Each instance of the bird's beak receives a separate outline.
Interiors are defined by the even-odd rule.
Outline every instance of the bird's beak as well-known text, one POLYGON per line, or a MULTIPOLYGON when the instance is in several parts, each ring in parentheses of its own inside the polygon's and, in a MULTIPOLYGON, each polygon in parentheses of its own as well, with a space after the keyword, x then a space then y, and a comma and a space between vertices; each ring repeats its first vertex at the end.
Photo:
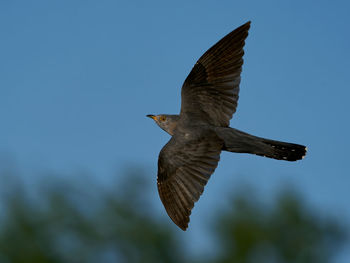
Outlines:
POLYGON ((148 114, 150 115, 146 115, 146 117, 153 118, 151 119, 156 120, 156 116, 154 115, 148 114))

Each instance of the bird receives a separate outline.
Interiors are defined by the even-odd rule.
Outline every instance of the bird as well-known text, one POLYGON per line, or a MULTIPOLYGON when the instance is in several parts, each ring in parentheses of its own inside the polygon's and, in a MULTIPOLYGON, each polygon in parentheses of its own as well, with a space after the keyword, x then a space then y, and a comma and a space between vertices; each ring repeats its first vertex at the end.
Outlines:
POLYGON ((279 160, 294 161, 302 159, 306 154, 307 148, 303 145, 272 140, 254 136, 229 126, 231 118, 236 111, 239 94, 245 42, 252 21, 248 21, 231 32, 224 37, 204 53, 195 64, 183 84, 181 91, 181 107, 180 114, 161 114, 155 115, 151 114, 145 115, 153 119, 158 126, 172 136, 165 146, 160 151, 158 159, 157 187, 160 198, 168 215, 177 226, 184 231, 188 228, 191 213, 194 205, 199 199, 209 179, 214 172, 220 159, 220 155, 222 151, 253 154, 279 160))

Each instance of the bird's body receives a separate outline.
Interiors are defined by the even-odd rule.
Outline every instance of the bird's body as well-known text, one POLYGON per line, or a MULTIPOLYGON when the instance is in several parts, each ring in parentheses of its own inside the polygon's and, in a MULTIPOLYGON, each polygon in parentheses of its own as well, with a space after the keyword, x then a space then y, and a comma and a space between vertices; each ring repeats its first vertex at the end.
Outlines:
POLYGON ((243 62, 243 51, 244 41, 248 34, 250 21, 230 33, 211 48, 199 59, 186 79, 182 88, 181 95, 182 99, 180 115, 148 115, 164 130, 169 133, 172 137, 159 153, 157 185, 160 197, 168 214, 175 224, 185 231, 188 226, 189 218, 194 204, 199 198, 202 193, 207 182, 217 166, 220 159, 220 152, 224 151, 254 154, 280 160, 295 161, 304 157, 306 153, 306 146, 266 139, 254 136, 230 127, 229 122, 237 107, 241 70, 243 62))

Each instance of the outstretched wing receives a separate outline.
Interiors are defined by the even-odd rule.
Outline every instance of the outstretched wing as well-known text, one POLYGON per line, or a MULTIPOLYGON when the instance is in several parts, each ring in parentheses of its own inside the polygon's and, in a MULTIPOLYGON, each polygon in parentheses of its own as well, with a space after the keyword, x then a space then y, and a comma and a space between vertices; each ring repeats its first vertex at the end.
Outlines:
POLYGON ((181 111, 180 115, 186 115, 195 116, 203 121, 212 125, 225 127, 229 125, 229 121, 236 110, 238 98, 240 79, 240 75, 242 70, 244 50, 243 49, 250 25, 250 22, 239 27, 227 35, 202 55, 202 57, 197 61, 192 70, 186 79, 183 85, 181 94, 182 98, 181 111))
POLYGON ((157 184, 160 198, 169 216, 175 224, 185 231, 188 226, 189 219, 194 203, 198 200, 204 189, 204 187, 217 166, 220 158, 220 154, 222 147, 222 143, 215 135, 207 135, 187 141, 176 139, 176 136, 173 136, 168 143, 164 146, 159 155, 158 166, 158 173, 157 184))

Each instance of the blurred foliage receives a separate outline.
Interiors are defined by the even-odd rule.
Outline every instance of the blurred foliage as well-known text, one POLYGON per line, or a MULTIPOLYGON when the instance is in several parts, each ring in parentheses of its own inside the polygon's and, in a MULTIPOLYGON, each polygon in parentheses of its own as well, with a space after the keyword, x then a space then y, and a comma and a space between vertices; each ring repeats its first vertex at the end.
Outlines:
POLYGON ((347 236, 347 228, 343 227, 333 219, 321 217, 314 214, 304 206, 296 193, 290 190, 285 190, 278 197, 273 206, 270 207, 259 203, 258 198, 254 198, 243 195, 237 196, 233 201, 234 209, 224 215, 219 222, 218 227, 220 244, 222 249, 219 259, 215 262, 236 262, 253 263, 257 262, 306 263, 314 262, 321 263, 332 262, 332 255, 346 242, 347 236))
POLYGON ((346 241, 346 231, 333 219, 325 219, 308 210, 297 197, 296 193, 286 191, 281 194, 272 205, 261 204, 247 192, 232 197, 232 209, 216 213, 216 222, 213 226, 213 238, 220 246, 214 258, 206 259, 190 258, 185 251, 183 243, 178 234, 181 230, 173 227, 171 220, 156 212, 149 197, 151 190, 145 177, 137 176, 139 172, 125 174, 125 181, 105 189, 82 175, 78 177, 80 181, 69 180, 65 181, 53 180, 51 175, 49 181, 43 181, 35 186, 27 187, 13 176, 0 174, 1 185, 0 190, 1 205, 0 226, 0 263, 89 262, 212 262, 258 263, 265 262, 272 263, 331 262, 332 256, 346 241))

